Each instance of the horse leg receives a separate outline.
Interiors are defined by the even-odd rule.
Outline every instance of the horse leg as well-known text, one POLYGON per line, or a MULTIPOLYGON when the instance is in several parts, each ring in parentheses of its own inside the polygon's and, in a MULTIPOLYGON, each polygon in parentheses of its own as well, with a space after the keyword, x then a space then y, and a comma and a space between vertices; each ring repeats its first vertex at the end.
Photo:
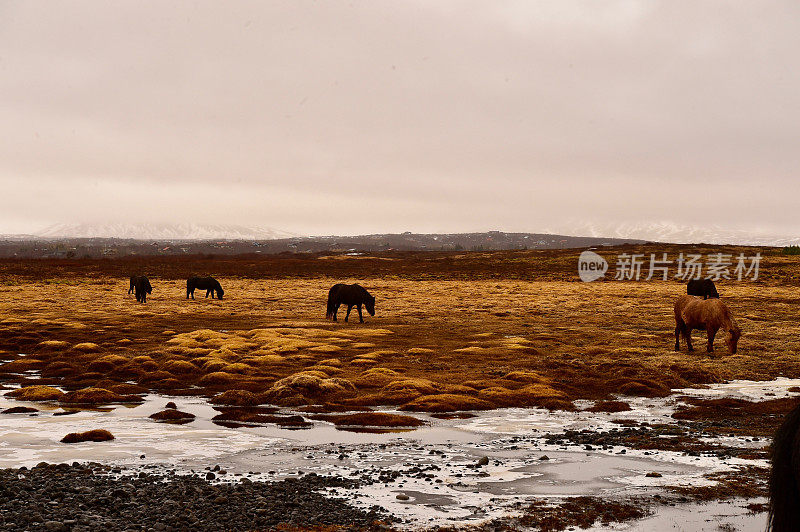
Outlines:
POLYGON ((338 302, 337 304, 335 304, 333 308, 332 319, 334 322, 337 321, 337 315, 339 306, 338 302))
POLYGON ((362 314, 362 305, 359 303, 357 306, 357 308, 359 316, 360 323, 362 323, 364 322, 362 314))
POLYGON ((709 327, 706 330, 708 339, 707 352, 711 353, 712 351, 713 353, 713 344, 715 336, 717 330, 716 330, 709 327))
POLYGON ((676 325, 674 333, 675 335, 675 346, 674 350, 677 351, 675 352, 680 351, 679 337, 681 333, 681 329, 680 325, 676 325))
POLYGON ((685 325, 684 326, 683 331, 685 340, 687 344, 687 351, 692 352, 690 351, 694 351, 694 349, 691 340, 691 335, 692 329, 685 325))
POLYGON ((349 315, 352 309, 352 307, 353 305, 348 304, 348 307, 345 319, 345 320, 343 321, 348 322, 349 315))
POLYGON ((210 290, 207 290, 206 296, 204 297, 208 298, 210 293, 210 290))

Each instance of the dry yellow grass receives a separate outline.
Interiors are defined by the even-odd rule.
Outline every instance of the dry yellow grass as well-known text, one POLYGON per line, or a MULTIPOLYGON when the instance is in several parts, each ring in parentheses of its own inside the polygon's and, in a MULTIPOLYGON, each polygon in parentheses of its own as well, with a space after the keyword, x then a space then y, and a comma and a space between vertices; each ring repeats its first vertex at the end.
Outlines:
MULTIPOLYGON (((327 278, 257 279, 220 278, 226 290, 226 300, 185 300, 185 281, 151 278, 155 289, 144 308, 127 295, 127 279, 79 278, 74 286, 18 279, 14 291, 0 292, 0 322, 8 339, 2 374, 13 381, 15 374, 34 369, 73 388, 92 385, 102 381, 179 388, 204 387, 209 397, 227 389, 269 394, 276 401, 307 403, 341 398, 355 404, 404 404, 417 399, 416 407, 467 406, 471 400, 478 405, 567 407, 570 399, 608 399, 615 394, 659 395, 672 388, 730 379, 771 379, 779 375, 800 377, 800 326, 796 319, 798 287, 782 283, 783 275, 776 266, 768 284, 723 282, 717 284, 743 331, 738 354, 731 357, 719 339, 714 354, 674 352, 672 302, 686 287, 677 282, 604 282, 587 284, 554 278, 534 281, 507 279, 474 280, 385 278, 364 283, 377 298, 377 316, 365 318, 366 324, 325 321, 324 296, 332 281, 327 278), (280 299, 252 296, 254 284, 267 294, 281 294, 280 299), (439 395, 469 398, 450 401, 418 398, 439 395), (116 291, 107 291, 109 283, 116 283, 116 291)), ((779 258, 791 277, 799 269, 792 259, 779 258)), ((693 333, 697 346, 703 345, 704 333, 693 333)))
POLYGON ((19 400, 30 401, 49 401, 58 400, 65 394, 57 389, 49 386, 35 385, 17 389, 6 393, 5 396, 12 397, 19 400))

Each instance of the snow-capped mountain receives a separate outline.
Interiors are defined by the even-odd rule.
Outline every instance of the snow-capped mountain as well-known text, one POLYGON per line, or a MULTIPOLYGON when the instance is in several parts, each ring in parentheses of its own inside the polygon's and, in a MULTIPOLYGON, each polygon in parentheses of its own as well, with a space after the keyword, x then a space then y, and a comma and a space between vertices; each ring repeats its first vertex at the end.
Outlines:
POLYGON ((257 228, 228 224, 217 225, 188 223, 168 224, 133 223, 109 223, 103 224, 77 223, 75 224, 56 224, 35 233, 36 237, 47 239, 74 238, 107 238, 153 240, 267 240, 299 236, 292 233, 266 228, 257 228))
POLYGON ((688 244, 693 243, 748 245, 779 246, 800 245, 800 235, 780 235, 754 231, 727 229, 717 226, 695 226, 683 225, 670 222, 603 224, 595 224, 584 222, 571 225, 564 234, 587 236, 640 239, 659 242, 688 244))

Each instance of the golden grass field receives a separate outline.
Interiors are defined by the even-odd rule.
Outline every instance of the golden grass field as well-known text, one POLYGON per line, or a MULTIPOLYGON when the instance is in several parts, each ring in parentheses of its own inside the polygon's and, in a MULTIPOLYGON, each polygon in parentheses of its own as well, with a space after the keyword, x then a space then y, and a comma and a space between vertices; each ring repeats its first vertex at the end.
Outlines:
POLYGON ((743 331, 737 355, 729 355, 720 333, 714 354, 705 353, 705 332, 694 331, 696 352, 674 352, 672 303, 686 288, 677 281, 576 283, 576 251, 388 255, 354 259, 332 256, 303 258, 279 271, 265 257, 261 279, 256 259, 220 258, 217 275, 213 259, 204 258, 201 265, 225 287, 225 299, 185 299, 185 277, 163 257, 148 271, 145 257, 138 264, 79 263, 48 261, 8 261, 0 266, 7 280, 0 289, 0 329, 3 381, 32 385, 58 385, 69 391, 95 387, 119 394, 136 394, 152 390, 177 394, 226 395, 217 401, 245 405, 268 403, 289 406, 328 404, 331 410, 394 404, 402 409, 437 412, 523 406, 570 409, 574 399, 610 399, 614 395, 662 396, 672 389, 731 379, 769 380, 779 376, 800 377, 798 260, 765 248, 760 282, 720 281, 717 286, 743 331), (359 325, 355 309, 349 323, 324 320, 327 289, 336 282, 359 282, 376 297, 376 316, 359 325), (134 268, 149 275, 154 289, 146 304, 138 304, 128 292, 128 278, 120 272, 134 268), (228 275, 240 259, 247 276, 228 275), (335 262, 336 277, 319 274, 335 262))

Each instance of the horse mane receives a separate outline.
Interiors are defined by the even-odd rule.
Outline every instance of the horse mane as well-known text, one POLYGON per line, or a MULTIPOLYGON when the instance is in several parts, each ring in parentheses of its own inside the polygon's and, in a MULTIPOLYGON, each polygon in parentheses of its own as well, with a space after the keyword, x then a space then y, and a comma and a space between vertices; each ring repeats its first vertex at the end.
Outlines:
POLYGON ((708 300, 718 302, 711 305, 718 305, 720 310, 719 314, 720 316, 720 324, 723 329, 729 332, 739 335, 741 330, 726 305, 716 298, 708 300))
POLYGON ((788 414, 773 438, 771 468, 769 483, 769 506, 767 531, 783 532, 800 530, 800 493, 797 476, 800 457, 800 405, 788 414))

